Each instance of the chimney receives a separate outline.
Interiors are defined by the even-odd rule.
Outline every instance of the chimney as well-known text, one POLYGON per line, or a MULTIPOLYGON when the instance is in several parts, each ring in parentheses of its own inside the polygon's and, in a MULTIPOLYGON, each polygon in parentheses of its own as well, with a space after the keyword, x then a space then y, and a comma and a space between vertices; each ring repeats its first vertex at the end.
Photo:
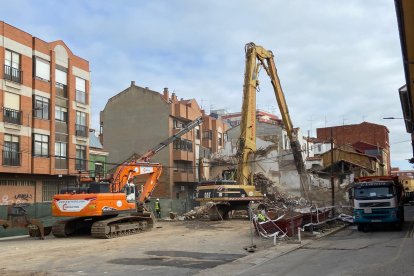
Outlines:
POLYGON ((168 103, 169 99, 169 93, 168 88, 164 88, 163 93, 163 97, 168 103))
POLYGON ((131 87, 134 86, 135 86, 135 81, 131 81, 131 87))
POLYGON ((175 102, 177 101, 177 98, 175 93, 172 93, 171 98, 172 101, 175 102))

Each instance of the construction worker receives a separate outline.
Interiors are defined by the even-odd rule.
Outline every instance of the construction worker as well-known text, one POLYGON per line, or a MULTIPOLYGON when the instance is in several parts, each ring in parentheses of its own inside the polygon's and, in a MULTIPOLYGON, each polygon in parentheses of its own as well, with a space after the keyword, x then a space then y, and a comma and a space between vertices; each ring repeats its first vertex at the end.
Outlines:
POLYGON ((155 209, 157 218, 161 218, 161 209, 159 201, 159 198, 157 198, 155 204, 155 209))
POLYGON ((260 212, 257 216, 259 222, 265 222, 267 220, 265 216, 261 213, 260 212))

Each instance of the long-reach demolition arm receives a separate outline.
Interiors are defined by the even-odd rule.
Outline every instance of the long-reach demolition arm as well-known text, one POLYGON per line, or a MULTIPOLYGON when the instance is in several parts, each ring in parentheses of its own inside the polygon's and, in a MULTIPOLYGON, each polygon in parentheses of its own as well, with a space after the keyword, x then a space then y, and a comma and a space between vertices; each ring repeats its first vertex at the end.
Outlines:
POLYGON ((284 95, 277 72, 274 60, 274 56, 272 52, 252 43, 248 43, 245 48, 246 52, 246 65, 243 92, 243 100, 241 128, 241 133, 238 150, 239 161, 238 168, 238 182, 246 185, 253 184, 253 179, 250 167, 248 163, 252 160, 252 156, 256 149, 256 91, 259 84, 258 77, 258 73, 261 65, 265 70, 270 78, 284 125, 288 135, 297 170, 300 178, 301 186, 301 195, 308 199, 307 193, 309 189, 309 185, 305 167, 301 151, 301 147, 296 133, 293 127, 284 95))

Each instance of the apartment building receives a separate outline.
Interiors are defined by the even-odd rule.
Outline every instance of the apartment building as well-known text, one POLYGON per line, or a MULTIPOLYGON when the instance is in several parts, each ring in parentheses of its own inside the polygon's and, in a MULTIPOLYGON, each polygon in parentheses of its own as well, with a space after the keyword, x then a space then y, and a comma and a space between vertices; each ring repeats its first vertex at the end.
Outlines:
MULTIPOLYGON (((158 153, 150 161, 163 164, 163 172, 159 183, 151 197, 160 197, 163 212, 170 210, 182 212, 193 207, 193 197, 197 182, 201 178, 209 178, 208 169, 199 163, 204 164, 203 159, 209 158, 210 154, 217 151, 223 147, 226 127, 222 121, 204 114, 195 99, 188 100, 178 99, 175 93, 170 94, 167 88, 161 93, 152 90, 147 87, 138 87, 133 80, 128 88, 109 99, 100 117, 101 121, 101 141, 104 147, 109 153, 108 160, 109 164, 119 164, 131 157, 133 154, 142 155, 162 141, 180 131, 184 125, 201 116, 203 117, 203 124, 195 128, 158 153)), ((143 181, 135 178, 135 183, 139 185, 143 181)))
POLYGON ((74 182, 79 174, 87 170, 89 144, 90 84, 89 62, 73 53, 63 41, 46 42, 30 34, 4 22, 0 21, 0 85, 0 130, 1 152, 0 175, 0 205, 6 205, 18 202, 37 203, 51 200, 52 196, 59 191, 59 186, 74 182))

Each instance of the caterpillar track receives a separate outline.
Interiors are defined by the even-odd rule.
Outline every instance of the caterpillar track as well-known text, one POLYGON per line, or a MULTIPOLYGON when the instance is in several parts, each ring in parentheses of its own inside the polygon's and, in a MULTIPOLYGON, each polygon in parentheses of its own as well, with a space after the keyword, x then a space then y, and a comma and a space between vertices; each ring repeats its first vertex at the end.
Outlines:
POLYGON ((111 217, 98 217, 78 218, 74 218, 56 222, 52 228, 52 233, 55 237, 62 238, 75 235, 84 234, 89 234, 95 238, 108 239, 135 234, 152 229, 155 221, 152 213, 146 213, 140 214, 136 213, 134 214, 111 217))

